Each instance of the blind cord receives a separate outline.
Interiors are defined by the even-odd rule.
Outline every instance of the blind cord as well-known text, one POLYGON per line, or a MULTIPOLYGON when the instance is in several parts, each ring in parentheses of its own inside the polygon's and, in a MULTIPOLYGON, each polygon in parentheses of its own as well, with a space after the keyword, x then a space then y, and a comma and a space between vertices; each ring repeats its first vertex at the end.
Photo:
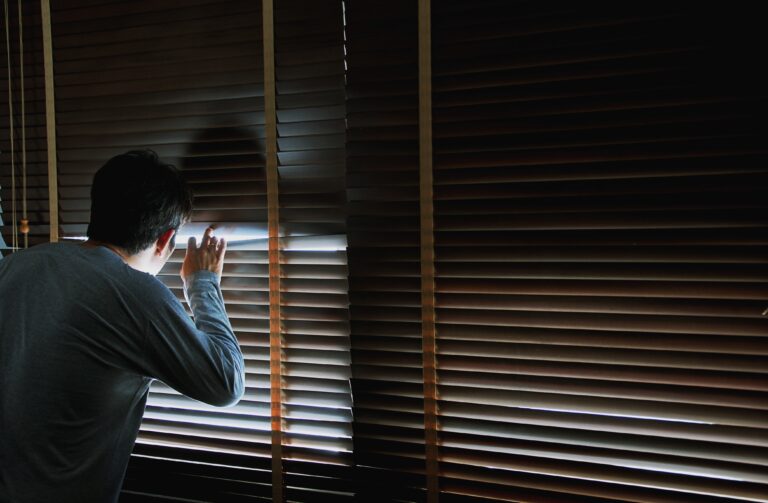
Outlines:
POLYGON ((20 231, 24 237, 24 248, 28 248, 29 244, 29 223, 27 211, 27 164, 26 131, 25 98, 24 56, 23 29, 22 4, 22 0, 18 0, 19 41, 20 76, 21 131, 22 153, 22 218, 20 222, 20 231))
POLYGON ((8 95, 9 117, 10 154, 11 158, 11 193, 12 221, 12 241, 11 246, 13 251, 18 250, 19 246, 18 240, 17 219, 16 205, 17 207, 15 161, 13 103, 11 62, 10 38, 9 17, 8 0, 4 0, 5 27, 6 49, 8 76, 8 95))

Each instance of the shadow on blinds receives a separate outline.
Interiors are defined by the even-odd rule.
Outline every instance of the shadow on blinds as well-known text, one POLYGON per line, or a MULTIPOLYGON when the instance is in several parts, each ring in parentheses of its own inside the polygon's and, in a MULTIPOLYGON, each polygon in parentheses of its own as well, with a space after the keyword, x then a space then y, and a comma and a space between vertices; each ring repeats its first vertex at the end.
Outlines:
MULTIPOLYGON (((246 392, 239 405, 224 409, 213 407, 187 398, 160 382, 152 384, 138 443, 207 451, 270 456, 269 367, 265 351, 268 347, 268 309, 267 256, 265 243, 267 214, 264 162, 263 126, 232 126, 233 118, 227 115, 221 124, 215 122, 197 134, 178 161, 178 166, 184 173, 195 195, 191 221, 182 228, 177 239, 177 249, 158 277, 179 299, 183 298, 182 286, 178 276, 188 239, 192 236, 201 237, 204 229, 210 225, 219 230, 217 234, 232 241, 227 256, 221 285, 231 322, 243 350, 246 362, 246 392)), ((257 124, 259 113, 254 111, 244 114, 248 124, 257 124)))

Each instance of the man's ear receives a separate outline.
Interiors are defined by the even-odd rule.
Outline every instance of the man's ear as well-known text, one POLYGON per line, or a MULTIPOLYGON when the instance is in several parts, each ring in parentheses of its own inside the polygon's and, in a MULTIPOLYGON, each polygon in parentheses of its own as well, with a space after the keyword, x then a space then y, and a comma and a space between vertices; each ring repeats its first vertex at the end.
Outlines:
POLYGON ((155 250, 155 254, 161 256, 165 253, 167 248, 171 246, 171 242, 177 230, 171 229, 167 229, 158 239, 156 243, 155 250))

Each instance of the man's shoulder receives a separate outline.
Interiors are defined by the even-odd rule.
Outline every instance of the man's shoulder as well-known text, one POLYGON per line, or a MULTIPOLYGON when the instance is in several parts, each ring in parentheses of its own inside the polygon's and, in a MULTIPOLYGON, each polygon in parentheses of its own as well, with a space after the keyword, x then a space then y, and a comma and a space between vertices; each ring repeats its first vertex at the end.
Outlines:
POLYGON ((34 268, 33 264, 41 260, 49 260, 67 255, 71 252, 72 245, 67 243, 44 243, 26 249, 18 250, 12 253, 7 254, 0 263, 5 268, 29 266, 34 268))
POLYGON ((8 253, 5 258, 10 259, 18 260, 23 257, 39 255, 39 254, 62 253, 68 251, 72 247, 70 243, 49 242, 51 243, 41 243, 28 248, 15 250, 13 253, 8 253))
POLYGON ((160 296, 172 295, 172 293, 168 287, 161 281, 153 275, 133 269, 128 267, 127 273, 131 278, 133 284, 132 286, 142 292, 153 295, 162 295, 160 296))
POLYGON ((128 273, 131 278, 130 284, 128 288, 133 295, 148 309, 152 310, 160 307, 165 306, 173 310, 183 310, 180 298, 170 289, 176 286, 172 284, 168 285, 153 275, 132 269, 128 273))

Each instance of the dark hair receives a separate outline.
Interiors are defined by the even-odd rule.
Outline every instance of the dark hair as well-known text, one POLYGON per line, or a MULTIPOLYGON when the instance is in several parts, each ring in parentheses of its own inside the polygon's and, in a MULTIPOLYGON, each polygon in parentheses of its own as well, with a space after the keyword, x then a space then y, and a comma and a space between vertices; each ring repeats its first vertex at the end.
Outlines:
POLYGON ((113 157, 95 173, 91 190, 91 218, 87 232, 88 238, 121 247, 131 256, 150 246, 168 229, 176 230, 188 219, 192 209, 192 194, 180 171, 172 165, 161 162, 153 150, 136 150, 113 157))

